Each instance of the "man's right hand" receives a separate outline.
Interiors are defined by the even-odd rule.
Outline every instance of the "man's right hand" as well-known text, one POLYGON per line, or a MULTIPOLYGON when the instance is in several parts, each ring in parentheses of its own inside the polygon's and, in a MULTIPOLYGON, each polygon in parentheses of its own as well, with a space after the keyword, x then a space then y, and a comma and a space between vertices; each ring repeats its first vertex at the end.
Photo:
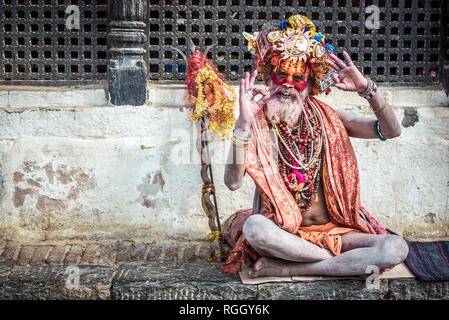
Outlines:
POLYGON ((264 104, 269 97, 269 93, 265 90, 261 88, 253 88, 254 83, 257 77, 257 70, 250 73, 246 71, 244 77, 240 83, 240 95, 239 99, 240 109, 240 114, 238 119, 236 123, 236 128, 244 130, 248 130, 255 116, 261 109, 264 104), (261 99, 257 101, 254 98, 259 95, 263 95, 261 99))

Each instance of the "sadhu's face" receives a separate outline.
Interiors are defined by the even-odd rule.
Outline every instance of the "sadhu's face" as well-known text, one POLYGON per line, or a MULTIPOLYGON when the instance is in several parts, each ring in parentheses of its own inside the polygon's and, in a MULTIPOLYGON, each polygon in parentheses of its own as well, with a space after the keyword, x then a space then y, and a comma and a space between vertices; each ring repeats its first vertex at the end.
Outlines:
POLYGON ((293 128, 297 125, 301 114, 303 112, 305 100, 308 94, 308 69, 306 68, 291 69, 283 67, 284 68, 279 68, 272 73, 271 77, 273 81, 270 87, 270 96, 266 103, 265 116, 273 123, 285 122, 288 127, 293 128))
POLYGON ((288 61, 282 62, 274 72, 273 71, 272 78, 274 85, 282 85, 291 86, 300 92, 304 91, 308 86, 309 70, 306 64, 300 63, 293 64, 288 61))

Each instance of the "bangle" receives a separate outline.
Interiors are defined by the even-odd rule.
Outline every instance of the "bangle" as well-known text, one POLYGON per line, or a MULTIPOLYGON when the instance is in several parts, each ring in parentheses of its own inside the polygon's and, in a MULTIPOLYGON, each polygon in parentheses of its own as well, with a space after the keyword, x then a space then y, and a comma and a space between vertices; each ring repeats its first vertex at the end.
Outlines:
POLYGON ((234 128, 233 133, 234 136, 240 137, 245 140, 247 140, 251 139, 251 131, 249 130, 245 130, 237 128, 234 128), (243 137, 239 135, 241 134, 238 133, 242 133, 243 135, 243 137))
POLYGON ((240 140, 237 138, 233 136, 232 138, 231 136, 231 140, 234 145, 246 145, 250 142, 245 140, 240 140))
POLYGON ((241 144, 245 145, 248 144, 252 137, 251 132, 248 130, 243 130, 236 128, 234 128, 232 138, 232 142, 235 144, 241 144), (239 136, 241 135, 237 134, 238 131, 242 131, 244 134, 244 136, 239 136))
POLYGON ((237 138, 235 139, 243 141, 247 141, 251 140, 251 136, 246 137, 242 137, 234 133, 233 134, 233 138, 237 138))
POLYGON ((375 133, 377 138, 382 141, 386 141, 387 140, 383 134, 382 134, 379 122, 380 121, 376 120, 373 125, 375 133))
POLYGON ((368 100, 372 98, 376 93, 377 91, 377 87, 375 83, 370 78, 366 78, 367 80, 367 86, 366 90, 362 93, 358 93, 361 97, 366 99, 368 100))
MULTIPOLYGON (((233 133, 231 140, 233 144, 247 145, 251 139, 252 137, 250 131, 246 131, 250 134, 248 135, 247 133, 245 137, 239 136, 241 135, 236 134, 236 128, 235 130, 234 128, 233 133)), ((243 131, 245 130, 240 130, 243 131)), ((237 130, 239 130, 238 128, 237 130)))

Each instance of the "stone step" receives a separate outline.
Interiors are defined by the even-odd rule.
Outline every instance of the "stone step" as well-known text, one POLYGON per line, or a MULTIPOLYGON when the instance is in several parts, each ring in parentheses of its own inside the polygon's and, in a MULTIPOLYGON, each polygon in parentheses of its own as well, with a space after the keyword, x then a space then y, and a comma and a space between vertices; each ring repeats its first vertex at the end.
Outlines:
POLYGON ((0 260, 0 299, 92 299, 137 300, 152 299, 156 300, 175 299, 209 300, 238 299, 317 299, 321 300, 338 299, 387 300, 430 299, 449 300, 449 282, 424 283, 414 279, 381 279, 379 288, 368 288, 363 280, 349 280, 345 279, 331 280, 320 280, 309 282, 270 283, 254 285, 243 285, 237 275, 224 274, 217 263, 170 261, 172 260, 126 262, 116 267, 90 265, 20 266, 14 265, 11 260, 0 260))

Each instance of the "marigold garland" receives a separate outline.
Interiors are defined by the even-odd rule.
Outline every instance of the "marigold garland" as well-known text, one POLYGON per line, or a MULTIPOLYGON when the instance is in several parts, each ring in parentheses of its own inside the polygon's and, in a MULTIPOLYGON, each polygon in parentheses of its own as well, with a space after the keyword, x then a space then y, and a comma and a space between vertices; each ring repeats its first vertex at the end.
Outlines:
POLYGON ((192 115, 188 118, 192 121, 197 121, 203 117, 207 117, 209 121, 208 128, 210 129, 222 137, 227 137, 233 128, 236 121, 234 113, 234 107, 236 100, 236 94, 232 87, 221 79, 209 64, 207 64, 198 70, 195 80, 198 92, 198 96, 196 97, 195 106, 192 115))

